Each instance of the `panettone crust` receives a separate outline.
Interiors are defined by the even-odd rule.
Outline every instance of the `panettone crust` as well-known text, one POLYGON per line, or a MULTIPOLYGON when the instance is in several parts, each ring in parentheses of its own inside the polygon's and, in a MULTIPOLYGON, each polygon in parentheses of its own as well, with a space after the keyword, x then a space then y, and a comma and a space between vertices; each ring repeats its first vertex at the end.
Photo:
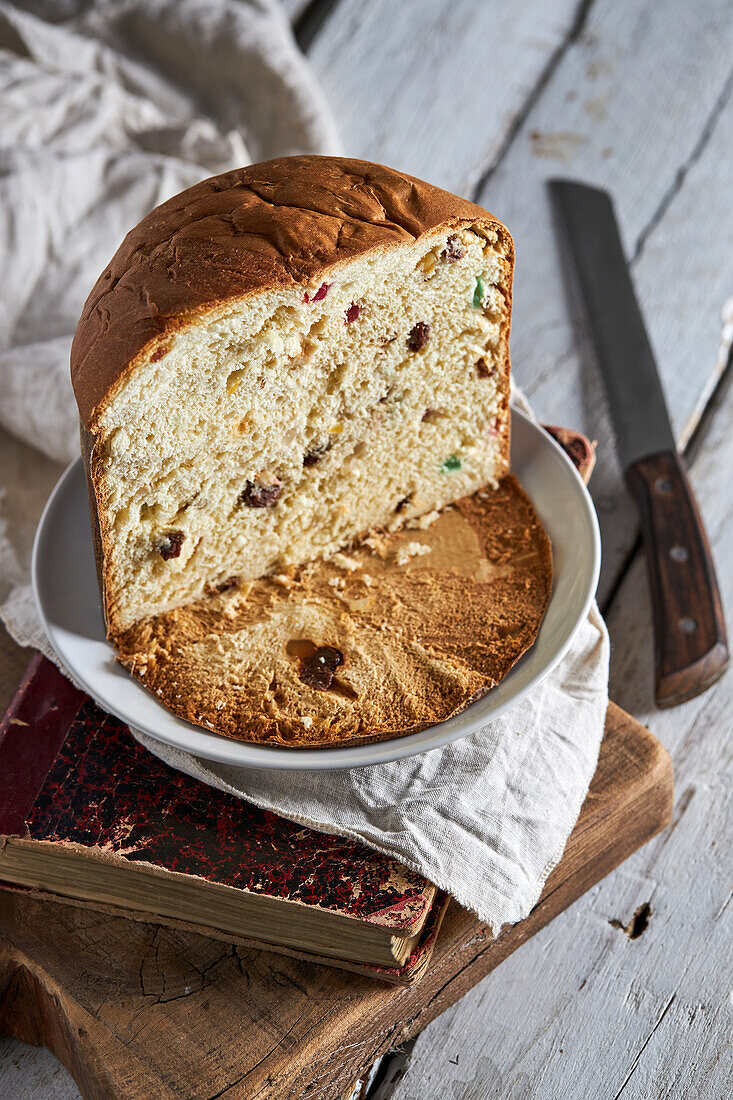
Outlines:
MULTIPOLYGON (((511 269, 513 265, 513 241, 502 223, 473 203, 390 168, 360 160, 333 157, 297 156, 264 162, 209 178, 161 204, 130 231, 89 295, 77 327, 71 351, 72 381, 83 426, 93 431, 100 414, 125 375, 165 345, 166 336, 227 303, 270 289, 313 284, 339 265, 371 251, 408 243, 437 228, 473 224, 499 234, 511 269)), ((507 299, 507 329, 512 300, 507 299)))

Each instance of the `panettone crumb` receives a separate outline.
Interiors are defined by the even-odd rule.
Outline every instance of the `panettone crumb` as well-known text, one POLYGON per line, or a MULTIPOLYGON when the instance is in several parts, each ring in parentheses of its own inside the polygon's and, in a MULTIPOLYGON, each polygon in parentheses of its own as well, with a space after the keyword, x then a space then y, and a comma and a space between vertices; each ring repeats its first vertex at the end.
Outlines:
POLYGON ((101 416, 95 443, 97 499, 105 501, 105 561, 108 614, 113 636, 143 618, 186 605, 235 576, 241 587, 264 575, 292 593, 295 582, 287 571, 313 559, 326 559, 347 574, 361 567, 344 549, 372 531, 365 544, 383 558, 384 531, 404 526, 426 531, 444 506, 501 477, 507 469, 508 433, 493 436, 488 429, 508 423, 508 301, 511 271, 507 239, 477 223, 441 227, 404 243, 350 260, 312 286, 280 287, 228 304, 171 335, 164 355, 149 358, 127 376, 101 416), (479 350, 491 373, 480 378, 474 367, 479 350))
POLYGON ((330 557, 329 561, 338 568, 351 572, 358 570, 360 567, 360 563, 340 552, 337 552, 330 557))
POLYGON ((407 521, 406 528, 412 530, 426 530, 438 519, 441 513, 441 509, 436 509, 407 521))
POLYGON ((395 563, 399 566, 405 565, 413 557, 426 555, 431 553, 431 547, 422 543, 415 541, 401 544, 397 547, 394 556, 395 563))

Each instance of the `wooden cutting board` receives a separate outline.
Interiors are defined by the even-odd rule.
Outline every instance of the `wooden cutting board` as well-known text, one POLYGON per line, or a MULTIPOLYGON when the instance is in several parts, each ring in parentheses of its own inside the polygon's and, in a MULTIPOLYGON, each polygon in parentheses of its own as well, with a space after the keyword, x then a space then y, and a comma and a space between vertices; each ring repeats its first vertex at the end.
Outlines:
POLYGON ((345 972, 148 923, 141 923, 9 892, 0 892, 0 1032, 51 1049, 71 1072, 85 1098, 124 1100, 212 1100, 226 1096, 227 1100, 336 1100, 373 1060, 421 1030, 517 948, 669 822, 672 809, 673 781, 670 757, 651 733, 611 704, 596 774, 564 855, 529 917, 494 940, 475 917, 451 902, 431 963, 422 981, 409 988, 391 986, 345 972))

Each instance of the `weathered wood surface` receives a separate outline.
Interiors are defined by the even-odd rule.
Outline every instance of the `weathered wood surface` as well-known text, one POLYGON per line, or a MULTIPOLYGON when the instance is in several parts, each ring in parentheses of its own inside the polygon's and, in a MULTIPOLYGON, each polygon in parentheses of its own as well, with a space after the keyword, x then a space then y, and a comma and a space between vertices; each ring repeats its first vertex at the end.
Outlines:
MULTIPOLYGON (((512 349, 515 374, 543 419, 577 426, 599 441, 599 463, 592 483, 605 537, 601 600, 608 602, 614 643, 613 690, 619 701, 658 732, 674 756, 679 801, 675 828, 589 894, 422 1035, 401 1086, 391 1090, 395 1100, 434 1097, 575 1097, 724 1096, 731 1048, 724 1033, 727 910, 720 877, 730 863, 730 787, 731 673, 706 696, 664 714, 654 711, 650 617, 642 561, 635 546, 638 519, 620 478, 599 382, 569 315, 543 181, 554 175, 574 176, 612 189, 678 438, 685 444, 702 418, 704 435, 691 472, 707 526, 729 615, 733 606, 730 577, 730 404, 712 408, 710 399, 724 363, 717 358, 720 307, 733 292, 733 207, 731 197, 733 15, 728 0, 581 0, 577 3, 504 5, 497 0, 370 0, 286 0, 291 16, 326 15, 305 45, 332 102, 348 152, 384 160, 471 195, 507 221, 517 241, 516 307, 512 349), (652 898, 647 930, 633 942, 607 921, 627 923, 635 909, 652 898)), ((68 1097, 57 1077, 42 1093, 15 1070, 10 1095, 68 1097)), ((49 1055, 12 1046, 13 1057, 29 1058, 41 1073, 54 1065, 49 1055)), ((7 645, 0 660, 23 667, 7 645)), ((3 1091, 7 1061, 0 1064, 0 1095, 3 1091)))
POLYGON ((733 54, 733 19, 728 1, 705 0, 693 6, 680 2, 653 3, 648 0, 594 0, 579 35, 570 43, 480 198, 510 226, 518 243, 512 357, 516 377, 544 419, 561 417, 600 442, 600 459, 592 485, 602 527, 605 560, 599 596, 605 601, 636 538, 637 518, 617 465, 601 384, 570 311, 544 181, 551 176, 573 177, 611 189, 661 374, 677 437, 687 437, 714 385, 720 307, 733 288, 733 211, 723 165, 729 162, 729 148, 722 136, 731 110, 731 58, 733 54))
MULTIPOLYGON (((618 471, 600 385, 568 309, 543 180, 554 175, 572 176, 613 190, 639 295, 658 358, 677 437, 686 444, 707 409, 711 428, 693 464, 692 477, 716 557, 725 608, 733 608, 731 545, 731 404, 707 407, 724 365, 717 356, 722 302, 733 293, 733 216, 729 179, 733 133, 731 74, 733 21, 728 3, 595 2, 584 6, 580 28, 551 59, 546 77, 478 197, 512 227, 518 251, 512 355, 515 373, 543 418, 572 423, 599 440, 599 461, 592 487, 603 525, 605 561, 601 597, 608 600, 634 547, 639 522, 618 471)), ((428 1097, 573 1097, 726 1096, 733 1068, 725 1015, 728 1010, 731 821, 730 794, 731 673, 706 696, 663 714, 653 709, 653 643, 643 559, 638 551, 609 608, 614 650, 612 691, 622 704, 648 722, 674 754, 679 802, 676 826, 592 892, 419 1037, 400 1085, 383 1084, 379 1096, 399 1100, 428 1097), (645 933, 632 941, 608 921, 625 923, 647 901, 652 910, 645 933)), ((453 130, 441 135, 450 154, 453 130)))
POLYGON ((610 706, 597 772, 562 860, 550 876, 539 902, 528 918, 494 940, 485 926, 457 905, 449 908, 432 960, 422 981, 406 989, 286 957, 211 940, 202 936, 10 893, 0 894, 0 1032, 51 1047, 72 1072, 86 1097, 111 1096, 125 1100, 214 1098, 226 1094, 238 1100, 256 1096, 264 1100, 337 1100, 363 1067, 398 1041, 409 1039, 669 821, 672 807, 672 772, 668 754, 651 734, 618 708, 610 706))
MULTIPOLYGON (((676 808, 672 826, 589 893, 419 1037, 402 1078, 384 1093, 384 1100, 421 1100, 425 1097, 540 1097, 544 1100, 597 1097, 601 1100, 695 1097, 716 1100, 729 1095, 733 1073, 733 1048, 730 1041, 730 969, 732 928, 733 770, 733 677, 729 673, 709 692, 674 710, 656 711, 651 707, 654 683, 652 619, 643 559, 637 556, 614 600, 608 618, 613 645, 612 684, 619 701, 648 724, 670 751, 676 772, 676 808), (622 929, 644 905, 650 907, 646 925, 639 922, 634 940, 622 929)), ((697 448, 690 475, 717 559, 724 606, 733 609, 733 498, 728 481, 733 462, 733 376, 728 374, 697 448)))
POLYGON ((478 187, 483 173, 496 162, 531 93, 574 25, 578 0, 526 0, 520 5, 483 0, 368 0, 340 0, 310 48, 308 54, 333 108, 347 154, 384 162, 453 191, 470 196, 478 187))

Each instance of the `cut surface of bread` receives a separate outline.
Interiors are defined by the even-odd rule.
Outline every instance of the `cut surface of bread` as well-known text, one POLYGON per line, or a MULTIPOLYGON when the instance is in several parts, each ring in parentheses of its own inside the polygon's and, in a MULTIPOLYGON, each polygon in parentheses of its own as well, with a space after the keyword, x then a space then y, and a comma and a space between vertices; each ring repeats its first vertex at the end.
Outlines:
POLYGON ((531 503, 511 474, 494 489, 482 489, 435 514, 422 517, 399 531, 376 531, 346 553, 289 568, 280 574, 230 586, 220 593, 136 624, 117 639, 121 662, 174 713, 208 729, 241 740, 293 747, 337 746, 404 736, 450 717, 495 686, 534 641, 550 597, 552 574, 551 546, 531 503))
POLYGON ((144 620, 339 551, 374 528, 393 529, 501 479, 509 468, 508 343, 513 255, 511 236, 489 213, 463 200, 384 167, 338 158, 296 157, 262 164, 207 180, 158 208, 133 230, 89 297, 73 343, 72 375, 82 420, 106 619, 113 640, 144 620))

